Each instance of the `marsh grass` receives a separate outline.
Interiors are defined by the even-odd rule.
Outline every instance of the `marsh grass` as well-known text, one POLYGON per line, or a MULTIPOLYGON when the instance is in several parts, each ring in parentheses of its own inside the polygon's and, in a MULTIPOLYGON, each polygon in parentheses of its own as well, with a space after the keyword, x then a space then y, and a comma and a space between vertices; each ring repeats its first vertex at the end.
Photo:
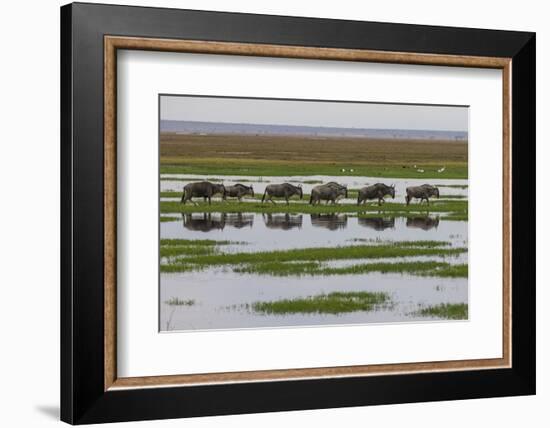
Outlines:
POLYGON ((413 313, 413 315, 417 315, 429 317, 433 317, 445 319, 459 320, 464 319, 468 319, 468 305, 464 303, 454 304, 446 303, 433 306, 426 307, 419 310, 413 313))
MULTIPOLYGON (((180 272, 192 270, 201 270, 207 267, 222 266, 231 266, 267 263, 302 262, 319 262, 333 260, 391 258, 421 256, 455 256, 467 251, 467 248, 441 248, 441 243, 437 241, 420 241, 419 246, 414 242, 400 242, 377 245, 357 245, 342 247, 329 247, 307 248, 250 253, 212 253, 191 255, 185 249, 182 254, 187 257, 180 259, 176 258, 161 266, 161 272, 180 272)), ((169 255, 175 256, 176 250, 169 255)))
POLYGON ((164 303, 171 306, 191 306, 195 305, 195 300, 191 299, 186 300, 175 297, 171 297, 171 298, 165 301, 164 303))
POLYGON ((451 221, 468 221, 468 214, 467 212, 463 213, 455 212, 457 213, 450 213, 439 218, 442 220, 451 221))
POLYGON ((359 264, 343 267, 328 267, 316 262, 293 263, 269 262, 257 264, 251 264, 233 268, 235 272, 241 273, 264 274, 275 276, 308 275, 320 275, 324 276, 339 275, 351 275, 364 274, 376 272, 380 273, 421 274, 425 274, 431 276, 436 276, 439 271, 443 271, 451 266, 449 263, 441 262, 428 261, 426 262, 406 262, 392 263, 388 262, 359 264))
MULTIPOLYGON (((239 241, 217 240, 207 240, 209 239, 201 240, 179 239, 161 239, 160 244, 160 256, 165 257, 210 255, 220 253, 216 247, 233 244, 243 244, 239 241)), ((184 270, 188 270, 186 267, 184 270)))
POLYGON ((360 311, 371 311, 391 302, 390 294, 381 292, 332 292, 332 293, 313 296, 309 296, 305 298, 287 299, 265 302, 255 302, 250 305, 253 311, 265 314, 274 314, 278 315, 293 314, 309 314, 313 313, 322 314, 337 314, 360 311))
POLYGON ((244 242, 238 241, 221 240, 203 239, 202 240, 196 239, 160 239, 160 245, 163 246, 209 246, 224 245, 237 244, 241 244, 244 242))
POLYGON ((160 218, 160 222, 166 222, 179 221, 180 219, 179 217, 169 216, 161 216, 160 218))
POLYGON ((467 278, 469 270, 468 269, 468 264, 447 264, 447 266, 441 266, 433 270, 428 270, 425 272, 420 273, 420 275, 427 276, 432 276, 446 278, 467 278))

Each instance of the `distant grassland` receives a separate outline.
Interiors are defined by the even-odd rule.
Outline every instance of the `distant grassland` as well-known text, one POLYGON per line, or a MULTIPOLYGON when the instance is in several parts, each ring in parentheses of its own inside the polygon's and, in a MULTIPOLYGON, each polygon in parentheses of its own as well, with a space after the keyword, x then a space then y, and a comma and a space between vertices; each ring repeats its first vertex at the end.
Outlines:
POLYGON ((325 138, 282 136, 218 135, 180 135, 173 133, 162 133, 160 143, 160 173, 174 173, 206 175, 278 176, 299 175, 365 176, 403 178, 417 178, 466 179, 468 175, 467 159, 468 155, 468 144, 464 142, 431 140, 393 139, 325 138), (438 173, 437 169, 445 167, 444 172, 438 173), (416 169, 423 169, 425 173, 419 173, 416 169))

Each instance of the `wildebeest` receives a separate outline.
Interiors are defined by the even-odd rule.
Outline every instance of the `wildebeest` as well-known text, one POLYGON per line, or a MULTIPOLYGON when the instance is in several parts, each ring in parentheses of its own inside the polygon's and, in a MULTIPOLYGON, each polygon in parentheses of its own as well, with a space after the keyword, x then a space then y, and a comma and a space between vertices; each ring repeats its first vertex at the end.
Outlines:
POLYGON ((225 192, 223 196, 224 201, 228 197, 236 197, 240 203, 243 196, 250 195, 248 196, 254 197, 254 192, 252 186, 248 186, 238 183, 231 186, 225 186, 225 192))
POLYGON ((424 184, 420 186, 406 187, 406 204, 409 205, 410 201, 414 198, 420 199, 420 204, 425 199, 429 206, 429 197, 435 196, 435 197, 439 198, 439 189, 436 187, 428 184, 424 184))
POLYGON ((203 197, 205 202, 208 198, 208 203, 211 204, 211 197, 216 194, 221 194, 222 196, 225 192, 225 188, 223 184, 216 184, 206 181, 198 182, 190 183, 184 186, 183 196, 182 194, 181 202, 185 204, 188 201, 194 202, 192 200, 193 197, 203 197))
POLYGON ((345 214, 338 214, 333 213, 329 214, 311 214, 311 222, 312 226, 317 227, 322 227, 331 230, 335 230, 347 227, 348 216, 345 214))
POLYGON ((274 205, 273 197, 283 198, 286 200, 286 204, 289 205, 289 198, 294 195, 298 195, 301 200, 303 196, 302 188, 298 186, 295 186, 289 183, 285 183, 281 184, 271 184, 266 186, 262 199, 263 204, 264 200, 271 201, 274 205))
POLYGON ((435 227, 436 229, 439 224, 439 217, 423 216, 425 217, 407 217, 406 226, 410 228, 419 228, 423 230, 429 230, 435 227))
POLYGON ((390 218, 376 217, 358 217, 358 224, 378 231, 382 231, 386 229, 395 227, 395 218, 391 217, 390 218))
POLYGON ((267 228, 274 229, 289 230, 295 228, 301 228, 303 220, 303 216, 301 214, 297 215, 283 214, 274 214, 268 213, 263 215, 264 223, 267 228))
POLYGON ((388 195, 395 199, 395 190, 394 186, 388 186, 382 183, 376 183, 376 184, 369 186, 364 187, 359 190, 358 193, 357 205, 364 203, 368 200, 373 199, 378 199, 378 205, 381 205, 384 200, 384 196, 388 195))
POLYGON ((316 186, 312 189, 309 203, 313 205, 320 204, 320 201, 323 200, 327 201, 327 205, 330 200, 334 205, 338 199, 348 196, 347 186, 341 185, 337 183, 333 182, 328 183, 316 186))

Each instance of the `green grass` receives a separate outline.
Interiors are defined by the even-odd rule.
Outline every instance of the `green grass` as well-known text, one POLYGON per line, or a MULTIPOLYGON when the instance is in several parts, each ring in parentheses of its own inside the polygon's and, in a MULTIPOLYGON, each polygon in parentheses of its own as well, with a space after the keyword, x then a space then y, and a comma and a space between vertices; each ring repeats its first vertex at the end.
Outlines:
POLYGON ((222 253, 189 255, 183 259, 176 259, 161 265, 161 272, 179 272, 203 269, 207 267, 232 265, 283 262, 318 262, 331 260, 391 258, 418 256, 454 256, 466 252, 467 248, 445 248, 425 246, 414 246, 414 242, 405 244, 397 243, 378 245, 359 245, 343 247, 302 248, 298 249, 250 253, 238 253, 226 254, 222 253))
POLYGON ((442 266, 433 270, 434 271, 427 271, 420 274, 426 276, 430 276, 450 278, 468 278, 468 264, 457 264, 455 265, 447 264, 447 266, 442 266))
MULTIPOLYGON (((458 277, 463 277, 464 271, 460 269, 451 269, 454 267, 448 263, 442 262, 427 261, 425 262, 406 262, 392 263, 388 262, 359 264, 343 267, 327 267, 317 262, 286 263, 284 262, 269 262, 235 267, 233 270, 239 273, 260 274, 276 276, 313 275, 320 275, 324 276, 335 275, 351 275, 373 273, 373 272, 386 273, 415 274, 425 276, 442 276, 447 277, 451 276, 458 277)), ((465 271, 467 278, 467 268, 465 271)))
POLYGON ((186 300, 180 299, 176 297, 172 297, 164 302, 166 304, 172 306, 192 306, 195 304, 195 300, 191 299, 186 300))
POLYGON ((342 176, 361 176, 387 178, 464 179, 468 178, 468 169, 466 163, 459 163, 447 166, 446 170, 442 173, 436 172, 440 165, 417 165, 417 169, 424 169, 425 173, 419 173, 413 168, 405 168, 401 165, 393 165, 385 163, 368 165, 349 163, 343 164, 319 163, 312 163, 264 162, 259 161, 251 162, 244 160, 230 161, 223 159, 191 160, 187 159, 185 164, 172 163, 171 159, 165 159, 160 168, 160 174, 189 174, 215 176, 228 175, 251 176, 304 176, 319 175, 342 176), (344 165, 347 171, 342 171, 344 165), (350 169, 355 170, 350 173, 350 169))
POLYGON ((240 241, 218 240, 204 239, 200 240, 186 239, 160 239, 160 246, 183 246, 187 245, 192 246, 212 246, 221 245, 240 244, 244 243, 240 241))
POLYGON ((322 314, 337 314, 361 311, 371 311, 383 305, 390 303, 390 297, 388 293, 358 292, 333 292, 328 294, 323 294, 315 296, 309 296, 305 298, 287 299, 265 302, 254 302, 250 306, 255 312, 280 315, 291 314, 309 314, 313 313, 322 314))
POLYGON ((188 256, 210 255, 218 253, 217 249, 215 247, 205 246, 179 246, 172 245, 168 246, 160 246, 160 256, 163 257, 188 256))
POLYGON ((186 181, 184 182, 191 181, 205 181, 216 182, 220 182, 223 180, 222 179, 214 177, 184 177, 186 178, 178 177, 160 177, 161 182, 162 181, 186 181))
POLYGON ((166 222, 179 221, 180 219, 179 217, 169 216, 161 216, 160 218, 160 222, 166 222))
POLYGON ((219 252, 216 247, 233 244, 241 244, 243 242, 223 240, 207 240, 209 239, 201 240, 179 239, 161 239, 160 244, 160 257, 192 256, 207 255, 215 254, 219 252))
POLYGON ((416 203, 412 203, 408 206, 403 203, 386 202, 381 206, 348 204, 310 205, 306 199, 288 205, 283 201, 277 201, 275 205, 270 202, 262 203, 255 202, 213 201, 210 205, 201 201, 196 205, 189 203, 183 204, 178 201, 160 201, 160 209, 162 213, 205 213, 209 212, 230 213, 237 213, 241 212, 254 213, 353 213, 371 212, 384 213, 440 212, 467 213, 468 209, 468 200, 432 201, 430 205, 416 203))
POLYGON ((466 212, 458 212, 454 213, 451 213, 440 217, 440 220, 453 221, 468 221, 468 213, 466 212))
POLYGON ((457 320, 464 319, 468 319, 468 305, 463 303, 458 304, 454 304, 445 303, 420 309, 412 314, 417 315, 429 317, 433 317, 447 319, 457 320))

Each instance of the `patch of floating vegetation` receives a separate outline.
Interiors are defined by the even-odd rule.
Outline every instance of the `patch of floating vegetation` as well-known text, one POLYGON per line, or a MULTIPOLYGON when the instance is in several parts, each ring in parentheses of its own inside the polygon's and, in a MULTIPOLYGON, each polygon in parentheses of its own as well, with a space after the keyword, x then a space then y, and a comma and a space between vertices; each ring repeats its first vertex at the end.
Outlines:
POLYGON ((467 251, 467 248, 440 248, 444 245, 439 241, 410 241, 408 242, 393 242, 388 244, 372 245, 356 245, 341 247, 326 247, 306 248, 249 253, 208 253, 192 255, 184 246, 175 246, 174 250, 165 253, 170 256, 177 256, 178 249, 182 249, 180 254, 186 257, 172 259, 161 265, 161 272, 180 272, 192 270, 201 270, 208 267, 221 266, 236 266, 246 264, 297 262, 319 262, 332 260, 359 259, 393 258, 417 256, 456 256, 467 251))
POLYGON ((352 238, 346 241, 355 242, 370 243, 378 245, 386 245, 398 247, 424 247, 433 248, 451 246, 451 242, 445 241, 428 240, 416 241, 385 241, 378 238, 352 238))
POLYGON ((166 222, 179 221, 180 219, 179 217, 169 216, 161 216, 160 218, 160 222, 166 222))
POLYGON ((443 304, 435 305, 422 308, 417 311, 412 313, 412 315, 440 318, 443 319, 459 320, 468 319, 468 305, 464 303, 455 304, 445 303, 443 304))
POLYGON ((255 302, 247 306, 247 309, 251 309, 255 312, 271 315, 272 314, 280 315, 295 314, 337 314, 361 311, 370 311, 378 309, 391 302, 390 294, 382 292, 332 292, 332 293, 293 299, 286 299, 264 302, 255 302))
POLYGON ((217 247, 220 246, 236 244, 245 244, 239 241, 217 240, 211 240, 207 239, 201 240, 179 239, 161 239, 160 244, 160 256, 163 257, 210 255, 219 253, 217 247))
POLYGON ((195 305, 195 300, 191 299, 186 299, 188 300, 178 298, 176 297, 171 297, 171 298, 165 301, 164 303, 171 306, 191 306, 195 305))

